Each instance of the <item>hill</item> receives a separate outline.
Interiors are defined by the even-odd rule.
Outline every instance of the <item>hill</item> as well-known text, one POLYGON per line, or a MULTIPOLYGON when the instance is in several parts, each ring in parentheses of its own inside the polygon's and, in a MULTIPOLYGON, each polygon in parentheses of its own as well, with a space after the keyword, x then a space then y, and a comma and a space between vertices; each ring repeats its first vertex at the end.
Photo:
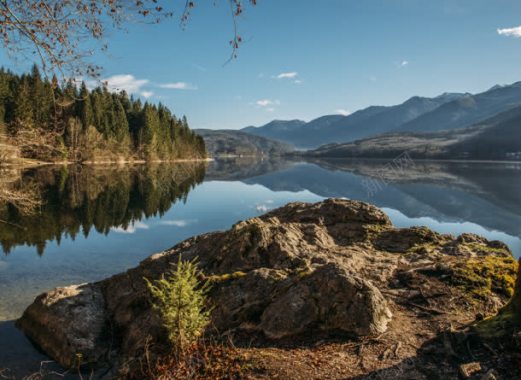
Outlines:
POLYGON ((204 139, 209 155, 214 157, 219 156, 273 156, 285 154, 293 150, 291 146, 278 141, 259 136, 252 135, 247 133, 235 130, 217 130, 199 129, 194 131, 204 139))
POLYGON ((285 142, 290 142, 296 131, 298 131, 307 122, 300 120, 274 120, 260 127, 250 126, 242 129, 243 132, 249 133, 253 135, 274 139, 285 142))
POLYGON ((416 158, 451 159, 500 160, 516 160, 521 159, 521 106, 502 113, 475 125, 465 128, 428 133, 405 132, 388 134, 343 144, 330 144, 305 153, 310 156, 320 157, 351 158, 357 157, 372 158, 394 158, 405 152, 416 158))

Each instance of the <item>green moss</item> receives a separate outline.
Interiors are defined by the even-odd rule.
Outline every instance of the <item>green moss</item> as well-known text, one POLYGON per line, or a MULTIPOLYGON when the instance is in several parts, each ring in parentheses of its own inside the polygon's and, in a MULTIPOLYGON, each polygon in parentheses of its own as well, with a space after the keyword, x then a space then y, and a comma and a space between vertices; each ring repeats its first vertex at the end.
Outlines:
POLYGON ((214 275, 207 277, 208 282, 218 283, 238 279, 243 277, 246 276, 246 272, 239 271, 232 273, 228 273, 220 275, 214 275))
POLYGON ((471 258, 464 262, 460 262, 453 267, 454 271, 453 280, 456 284, 462 286, 474 296, 481 299, 488 297, 492 292, 498 294, 508 297, 512 297, 514 290, 518 264, 512 256, 508 257, 500 257, 492 254, 487 256, 476 258, 471 258))
POLYGON ((439 244, 429 243, 423 243, 425 244, 421 244, 415 245, 408 250, 405 254, 419 254, 423 255, 431 253, 438 249, 439 249, 440 245, 439 244))
POLYGON ((510 303, 500 310, 498 314, 492 317, 485 319, 474 324, 473 329, 481 338, 489 339, 496 338, 500 338, 511 334, 515 330, 521 329, 521 315, 515 312, 513 305, 510 303))
POLYGON ((505 255, 510 256, 511 254, 507 249, 503 248, 496 248, 477 243, 465 243, 463 246, 469 249, 470 251, 475 252, 486 252, 490 254, 505 255))

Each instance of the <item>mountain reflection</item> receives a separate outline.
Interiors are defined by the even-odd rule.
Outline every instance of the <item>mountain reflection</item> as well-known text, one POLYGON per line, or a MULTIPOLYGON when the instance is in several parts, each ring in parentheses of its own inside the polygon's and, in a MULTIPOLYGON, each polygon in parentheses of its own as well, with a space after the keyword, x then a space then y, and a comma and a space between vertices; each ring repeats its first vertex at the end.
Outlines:
POLYGON ((20 190, 36 188, 42 199, 41 204, 34 213, 25 213, 11 203, 4 202, 0 203, 0 243, 5 253, 9 253, 11 249, 19 245, 35 246, 40 255, 44 253, 47 241, 55 240, 59 243, 63 236, 69 236, 73 239, 80 233, 87 237, 92 228, 100 233, 107 234, 114 227, 125 229, 141 219, 163 214, 179 201, 185 202, 189 191, 204 180, 205 172, 205 163, 179 163, 174 165, 160 164, 156 165, 118 166, 78 166, 38 168, 19 173, 15 171, 4 171, 1 178, 11 178, 0 183, 4 188, 10 184, 17 183, 20 190))
POLYGON ((381 207, 396 209, 409 218, 429 217, 441 222, 472 222, 491 230, 503 232, 513 236, 521 236, 521 163, 449 162, 439 162, 415 160, 412 165, 396 170, 387 170, 387 162, 376 160, 318 160, 311 162, 296 162, 291 165, 281 166, 275 171, 262 174, 242 181, 249 184, 260 184, 274 191, 298 191, 307 190, 322 197, 343 197, 365 201, 381 207), (370 192, 366 185, 368 177, 380 181, 380 188, 370 192))

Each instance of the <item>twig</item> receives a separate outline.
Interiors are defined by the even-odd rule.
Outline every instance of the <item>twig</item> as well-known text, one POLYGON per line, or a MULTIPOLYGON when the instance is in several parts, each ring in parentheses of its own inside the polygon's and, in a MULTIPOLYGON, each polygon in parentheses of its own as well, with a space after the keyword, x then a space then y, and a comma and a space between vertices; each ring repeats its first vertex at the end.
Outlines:
POLYGON ((482 342, 484 343, 482 343, 485 348, 490 351, 493 355, 497 357, 498 355, 498 354, 491 346, 486 343, 482 342))
POLYGON ((408 302, 408 304, 421 310, 435 314, 440 315, 447 314, 446 312, 441 310, 423 306, 417 304, 412 302, 408 302))

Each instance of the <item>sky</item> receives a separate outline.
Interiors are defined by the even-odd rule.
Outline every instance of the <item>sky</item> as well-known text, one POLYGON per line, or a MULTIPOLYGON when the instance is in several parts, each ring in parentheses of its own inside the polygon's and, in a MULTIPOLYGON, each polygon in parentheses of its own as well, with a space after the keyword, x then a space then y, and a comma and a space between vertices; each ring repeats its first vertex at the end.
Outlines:
MULTIPOLYGON (((112 31, 108 38, 109 52, 96 55, 95 61, 103 66, 102 77, 115 88, 124 88, 150 102, 166 104, 176 115, 187 115, 191 128, 236 129, 251 125, 262 125, 274 119, 301 119, 306 121, 328 114, 347 114, 371 105, 391 105, 400 103, 412 96, 435 96, 445 92, 482 92, 496 84, 508 84, 521 80, 521 2, 516 0, 258 0, 256 7, 248 7, 238 21, 239 33, 244 41, 237 53, 239 57, 226 64, 231 52, 228 42, 233 36, 233 26, 227 0, 208 1, 200 0, 184 30, 176 18, 157 25, 131 24, 126 31, 112 31)), ((0 53, 0 64, 17 71, 29 69, 29 63, 12 62, 0 53)))

